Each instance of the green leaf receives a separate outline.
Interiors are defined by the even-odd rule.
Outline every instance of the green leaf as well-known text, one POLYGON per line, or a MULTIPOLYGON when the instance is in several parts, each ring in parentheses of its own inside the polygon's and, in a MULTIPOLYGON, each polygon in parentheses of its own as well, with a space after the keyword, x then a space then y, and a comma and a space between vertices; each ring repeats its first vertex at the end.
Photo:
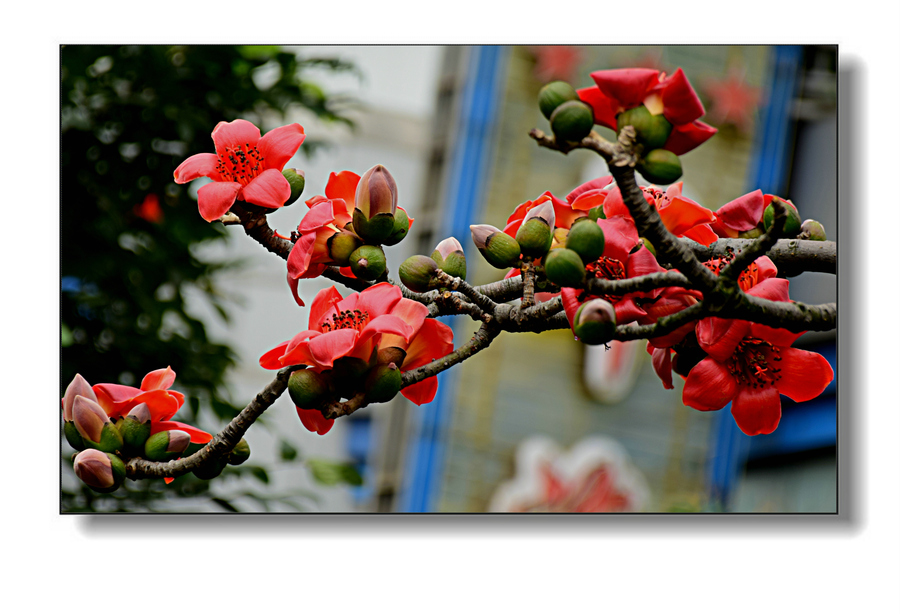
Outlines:
POLYGON ((250 468, 251 475, 260 481, 265 484, 269 484, 269 478, 266 470, 261 467, 255 466, 250 468))
POLYGON ((345 463, 337 463, 320 459, 309 459, 307 463, 311 471, 313 477, 319 484, 331 486, 342 483, 354 486, 360 486, 363 482, 362 477, 353 465, 345 463))
POLYGON ((280 455, 282 460, 287 461, 292 461, 296 459, 298 452, 296 448, 292 446, 289 442, 285 440, 281 440, 280 449, 280 455))

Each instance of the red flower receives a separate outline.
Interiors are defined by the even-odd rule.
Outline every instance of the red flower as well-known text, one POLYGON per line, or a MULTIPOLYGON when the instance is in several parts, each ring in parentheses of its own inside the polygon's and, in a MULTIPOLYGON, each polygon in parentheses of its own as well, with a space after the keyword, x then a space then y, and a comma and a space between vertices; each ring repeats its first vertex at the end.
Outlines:
MULTIPOLYGON (((719 238, 710 228, 710 224, 716 220, 716 215, 701 205, 681 195, 683 182, 678 182, 669 186, 665 192, 654 186, 641 188, 647 201, 656 208, 666 227, 671 233, 679 237, 687 237, 708 246, 719 238)), ((603 202, 604 212, 607 218, 622 216, 631 219, 630 213, 622 198, 620 190, 616 187, 611 189, 603 202)))
POLYGON ((134 207, 133 211, 135 215, 151 223, 160 223, 163 219, 163 212, 160 206, 158 196, 153 193, 147 194, 142 202, 134 207))
POLYGON ((139 388, 115 384, 97 384, 92 387, 99 404, 112 419, 124 416, 136 406, 142 403, 146 404, 150 411, 152 425, 151 434, 168 430, 182 430, 189 434, 193 443, 207 443, 212 439, 212 435, 194 427, 171 419, 183 404, 185 398, 183 394, 169 389, 174 382, 176 373, 169 367, 150 372, 143 379, 139 388))
MULTIPOLYGON (((781 415, 780 393, 800 403, 817 397, 833 379, 833 371, 825 358, 818 354, 789 347, 801 334, 745 321, 707 318, 697 324, 697 338, 701 348, 709 355, 690 370, 686 379, 683 397, 684 404, 702 411, 719 410, 731 401, 733 416, 739 428, 747 435, 768 434, 777 428, 781 415)), ((747 294, 777 301, 787 301, 789 281, 777 278, 769 278, 748 289, 747 294)))
POLYGON ((214 181, 202 187, 198 192, 199 211, 204 220, 211 222, 218 219, 227 212, 237 199, 267 208, 281 208, 291 195, 290 185, 281 172, 284 166, 297 151, 305 138, 303 127, 296 123, 274 129, 261 138, 259 129, 249 121, 239 119, 232 122, 220 122, 212 132, 216 154, 196 154, 181 163, 174 172, 175 183, 183 184, 202 176, 208 177, 214 181))
MULTIPOLYGON (((405 357, 398 366, 405 372, 423 365, 452 351, 452 330, 442 323, 427 318, 428 309, 418 302, 403 298, 399 288, 388 283, 380 283, 345 298, 333 287, 320 291, 310 307, 309 328, 260 357, 260 366, 269 369, 279 369, 285 366, 305 364, 318 373, 333 368, 335 360, 345 357, 360 358, 368 362, 378 350, 395 347, 405 352, 405 357)), ((405 397, 420 405, 432 401, 437 389, 436 376, 400 390, 405 397)), ((310 410, 304 409, 300 416, 307 428, 322 435, 331 425, 311 416, 310 410)))
POLYGON ((614 129, 617 128, 617 114, 644 104, 653 115, 662 114, 674 127, 663 148, 680 155, 698 146, 716 133, 716 129, 698 120, 705 112, 702 104, 680 67, 669 77, 655 69, 634 68, 597 71, 590 74, 597 86, 578 90, 579 97, 593 108, 595 123, 614 129))

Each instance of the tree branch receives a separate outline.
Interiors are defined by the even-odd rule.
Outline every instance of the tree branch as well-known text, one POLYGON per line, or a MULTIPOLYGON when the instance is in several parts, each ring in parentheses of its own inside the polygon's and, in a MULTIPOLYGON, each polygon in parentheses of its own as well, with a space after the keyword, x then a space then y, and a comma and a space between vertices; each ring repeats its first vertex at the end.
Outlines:
POLYGON ((486 348, 501 331, 498 327, 490 323, 484 323, 468 342, 445 356, 415 369, 403 373, 402 380, 402 387, 406 387, 419 382, 427 378, 435 375, 467 359, 486 348))

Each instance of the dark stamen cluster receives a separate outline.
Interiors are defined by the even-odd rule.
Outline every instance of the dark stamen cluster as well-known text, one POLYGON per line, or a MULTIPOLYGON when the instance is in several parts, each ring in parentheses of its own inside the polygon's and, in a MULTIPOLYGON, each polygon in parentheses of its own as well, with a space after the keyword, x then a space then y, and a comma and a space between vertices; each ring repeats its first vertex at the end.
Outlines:
MULTIPOLYGON (((624 265, 617 259, 605 257, 600 257, 597 261, 587 264, 585 268, 588 276, 592 276, 597 279, 618 280, 626 279, 627 277, 624 265)), ((602 295, 597 297, 612 302, 620 300, 622 295, 602 295)), ((582 295, 581 300, 587 298, 582 295)))
POLYGON ((246 185, 259 174, 264 160, 256 146, 251 147, 249 143, 236 148, 230 147, 226 148, 224 154, 220 156, 216 167, 217 171, 223 179, 240 183, 246 185))
POLYGON ((352 328, 360 331, 365 325, 369 318, 369 313, 358 310, 344 310, 346 311, 336 312, 331 316, 330 321, 327 319, 322 323, 321 327, 324 332, 329 332, 335 330, 352 328))
POLYGON ((766 341, 749 337, 743 339, 737 346, 728 366, 729 373, 735 378, 739 385, 749 386, 755 389, 774 385, 781 378, 780 369, 776 366, 782 359, 779 348, 766 341))

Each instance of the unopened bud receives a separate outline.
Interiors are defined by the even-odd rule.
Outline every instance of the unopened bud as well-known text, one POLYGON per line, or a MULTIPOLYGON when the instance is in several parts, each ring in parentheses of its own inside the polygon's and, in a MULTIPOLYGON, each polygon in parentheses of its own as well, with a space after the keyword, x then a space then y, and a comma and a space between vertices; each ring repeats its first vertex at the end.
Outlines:
POLYGON ((467 271, 466 266, 466 261, 462 246, 454 237, 449 237, 438 244, 432 254, 432 258, 444 272, 452 277, 456 277, 465 280, 467 271))
POLYGON ((671 151, 663 149, 655 149, 644 155, 644 156, 637 165, 637 169, 645 179, 653 183, 663 185, 672 183, 681 177, 683 172, 681 163, 679 157, 671 151))
POLYGON ((643 105, 624 111, 617 116, 617 133, 621 131, 624 127, 629 125, 633 126, 636 132, 638 141, 644 145, 645 151, 653 150, 663 147, 671 134, 673 126, 662 114, 654 115, 643 105))
POLYGON ((81 452, 75 457, 73 468, 76 476, 92 489, 98 492, 107 493, 116 490, 124 481, 126 472, 124 462, 114 454, 107 453, 94 449, 88 449, 81 452))
MULTIPOLYGON (((780 202, 787 213, 787 218, 784 223, 783 236, 788 237, 796 237, 801 231, 801 220, 798 212, 793 204, 777 197, 771 200, 780 202)), ((763 220, 765 230, 768 232, 772 226, 775 215, 775 210, 774 205, 770 203, 764 211, 763 220)))
POLYGON ((70 421, 64 423, 63 427, 64 429, 64 436, 71 447, 79 451, 83 450, 87 447, 82 437, 75 426, 74 422, 70 421))
POLYGON ((65 421, 69 422, 73 421, 72 408, 76 396, 81 396, 94 402, 99 402, 90 385, 80 374, 76 374, 73 379, 67 387, 65 394, 62 400, 63 406, 63 416, 65 421))
POLYGON ((799 238, 804 240, 823 241, 827 240, 825 229, 821 223, 812 219, 806 219, 801 225, 799 238))
POLYGON ((613 339, 616 329, 616 321, 615 310, 612 304, 602 299, 592 299, 581 306, 576 313, 574 320, 573 331, 578 339, 582 342, 589 345, 598 345, 607 343, 613 339))
POLYGON ((228 459, 220 457, 213 459, 209 459, 201 466, 191 471, 198 479, 207 480, 213 479, 219 476, 228 464, 228 459))
POLYGON ((404 261, 399 268, 399 274, 401 282, 408 288, 416 292, 426 292, 436 287, 435 275, 439 266, 433 259, 423 255, 414 255, 404 261))
POLYGON ((583 222, 574 224, 567 235, 566 248, 572 250, 578 254, 584 263, 590 263, 595 261, 602 256, 605 246, 605 239, 603 231, 597 223, 592 221, 587 220, 583 222))
POLYGON ((544 116, 549 119, 558 106, 566 102, 580 100, 577 91, 568 83, 564 81, 554 81, 543 86, 538 95, 538 104, 541 111, 544 116))
POLYGON ((123 442, 122 437, 115 425, 110 421, 106 413, 99 404, 79 395, 75 397, 73 405, 73 422, 86 447, 98 449, 103 452, 113 452, 121 449, 123 442))
POLYGON ((493 266, 500 269, 508 268, 518 263, 521 253, 521 249, 517 241, 502 231, 490 225, 471 225, 470 229, 473 241, 486 260, 493 266))
POLYGON ((404 239, 408 233, 410 226, 410 220, 405 210, 398 207, 393 217, 393 227, 389 236, 381 242, 382 244, 389 246, 395 245, 404 239))
POLYGON ((249 459, 251 451, 248 442, 243 437, 234 448, 228 457, 228 464, 235 465, 239 465, 249 459))
POLYGON ((369 374, 365 381, 366 399, 370 402, 375 402, 379 403, 389 401, 394 398, 400 390, 402 383, 402 375, 399 368, 393 363, 376 365, 369 374))
POLYGON ((297 201, 304 189, 305 185, 305 175, 303 171, 295 169, 283 169, 282 174, 289 183, 291 190, 291 195, 285 203, 284 206, 288 206, 297 201))
POLYGON ((334 263, 340 266, 347 266, 350 261, 350 255, 362 245, 362 240, 352 232, 344 230, 336 233, 327 239, 326 245, 328 250, 329 256, 334 263))
POLYGON ((168 430, 159 432, 149 437, 144 446, 144 454, 147 459, 153 461, 168 461, 176 458, 182 454, 188 447, 190 443, 190 435, 184 431, 176 430, 168 430))
POLYGON ((401 367, 406 357, 407 353, 406 351, 400 348, 391 346, 378 350, 376 360, 376 364, 386 364, 393 363, 400 367, 401 367))
POLYGON ((575 251, 565 248, 559 248, 550 252, 545 259, 544 266, 547 279, 560 287, 581 287, 585 277, 585 267, 580 257, 575 251))
POLYGON ((150 434, 152 426, 152 418, 150 410, 146 403, 141 403, 133 408, 130 412, 116 424, 122 436, 123 442, 127 450, 135 454, 142 450, 150 434))
POLYGON ((555 214, 552 203, 548 201, 529 210, 525 216, 516 234, 516 239, 523 255, 538 258, 544 256, 550 248, 552 242, 555 219, 555 214))
POLYGON ((561 104, 555 109, 550 117, 551 129, 557 138, 564 141, 578 142, 589 135, 594 125, 594 119, 593 110, 590 106, 579 100, 573 100, 561 104))
POLYGON ((386 261, 384 253, 381 247, 376 245, 363 245, 355 250, 350 256, 350 266, 352 271, 356 277, 368 281, 374 281, 384 274, 386 270, 386 261))
POLYGON ((288 390, 291 398, 295 405, 307 409, 317 408, 328 400, 331 392, 329 379, 317 372, 307 369, 292 372, 288 384, 288 390))
POLYGON ((355 208, 353 216, 353 225, 355 232, 367 242, 373 244, 380 244, 391 236, 394 226, 394 216, 397 206, 397 188, 396 183, 388 171, 381 165, 377 165, 365 173, 359 181, 355 198, 355 208))

